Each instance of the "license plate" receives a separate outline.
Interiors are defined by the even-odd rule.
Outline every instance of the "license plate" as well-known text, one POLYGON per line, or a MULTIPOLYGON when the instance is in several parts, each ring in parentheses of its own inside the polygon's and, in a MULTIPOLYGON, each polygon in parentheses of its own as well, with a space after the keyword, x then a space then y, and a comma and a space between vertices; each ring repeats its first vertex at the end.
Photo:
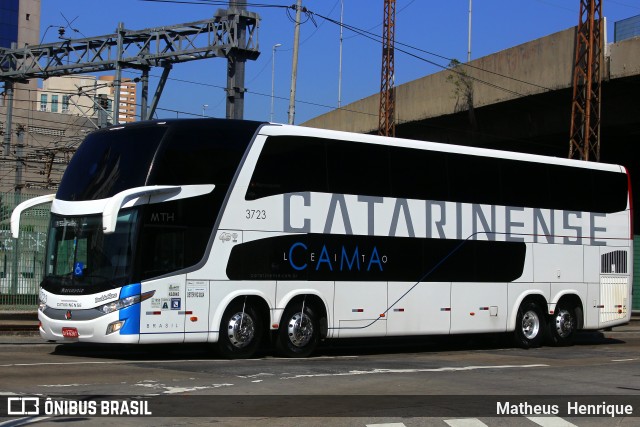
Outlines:
POLYGON ((62 333, 63 337, 68 338, 78 338, 79 336, 77 328, 67 327, 63 327, 62 329, 62 333))

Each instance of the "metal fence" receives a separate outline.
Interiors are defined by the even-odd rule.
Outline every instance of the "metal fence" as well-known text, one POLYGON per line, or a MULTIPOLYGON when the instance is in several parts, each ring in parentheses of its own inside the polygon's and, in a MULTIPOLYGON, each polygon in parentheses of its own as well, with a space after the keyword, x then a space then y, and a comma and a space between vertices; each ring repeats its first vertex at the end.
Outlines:
POLYGON ((24 201, 37 196, 36 194, 12 193, 0 193, 0 311, 16 311, 33 310, 37 307, 38 289, 44 270, 45 252, 47 227, 49 216, 50 204, 42 205, 29 209, 22 214, 20 226, 20 239, 12 239, 10 228, 10 219, 11 213, 16 205, 24 201))

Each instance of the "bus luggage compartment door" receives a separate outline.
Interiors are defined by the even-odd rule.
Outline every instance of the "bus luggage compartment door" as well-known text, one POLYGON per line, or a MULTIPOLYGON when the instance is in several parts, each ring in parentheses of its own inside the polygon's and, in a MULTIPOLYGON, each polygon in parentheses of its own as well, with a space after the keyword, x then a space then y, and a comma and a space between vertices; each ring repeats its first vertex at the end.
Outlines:
POLYGON ((626 318, 629 303, 628 299, 629 291, 629 277, 619 276, 602 275, 600 279, 600 327, 606 327, 607 323, 626 318))
POLYGON ((186 282, 185 313, 185 342, 206 342, 208 337, 209 319, 209 281, 201 280, 190 280, 186 282))
POLYGON ((335 282, 335 294, 334 305, 337 333, 337 338, 372 336, 385 336, 387 325, 385 312, 387 307, 387 282, 335 282))

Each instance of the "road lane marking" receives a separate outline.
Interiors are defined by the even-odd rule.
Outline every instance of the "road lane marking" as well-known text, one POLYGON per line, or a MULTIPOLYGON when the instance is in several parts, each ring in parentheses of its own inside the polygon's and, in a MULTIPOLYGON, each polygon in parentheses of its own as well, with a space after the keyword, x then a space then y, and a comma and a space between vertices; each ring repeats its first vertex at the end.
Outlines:
POLYGON ((15 427, 32 424, 52 418, 53 417, 23 417, 25 418, 20 418, 3 422, 0 422, 0 427, 15 427))
POLYGON ((543 417, 526 417, 531 421, 543 427, 579 427, 567 421, 562 418, 558 417, 550 416, 543 417))
POLYGON ((453 419, 445 420, 443 421, 452 427, 487 427, 487 424, 484 423, 476 418, 467 418, 465 419, 453 419))
POLYGON ((384 374, 390 374, 420 373, 429 372, 450 372, 467 371, 487 369, 512 369, 531 368, 548 367, 551 365, 543 364, 533 364, 529 365, 501 365, 479 366, 453 367, 432 368, 418 369, 375 369, 366 371, 364 370, 353 370, 346 372, 311 374, 303 374, 286 377, 281 377, 281 379, 293 379, 319 377, 350 376, 361 375, 384 374))
MULTIPOLYGON (((233 362, 238 360, 218 360, 196 359, 191 360, 189 359, 182 359, 180 360, 146 360, 106 361, 64 362, 52 362, 30 363, 1 364, 0 367, 24 367, 45 366, 68 365, 97 365, 101 364, 105 365, 120 364, 142 364, 165 363, 173 363, 196 362, 200 363, 211 362, 215 363, 219 362, 224 363, 233 362)), ((246 361, 257 360, 259 359, 244 359, 246 361)))

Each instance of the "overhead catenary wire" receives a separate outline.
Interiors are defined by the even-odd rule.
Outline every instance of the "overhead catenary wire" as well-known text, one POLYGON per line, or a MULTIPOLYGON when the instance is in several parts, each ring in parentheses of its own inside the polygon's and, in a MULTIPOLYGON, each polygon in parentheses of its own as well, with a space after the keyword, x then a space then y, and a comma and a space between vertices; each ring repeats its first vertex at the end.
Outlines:
MULTIPOLYGON (((315 15, 334 24, 340 26, 364 37, 382 44, 382 39, 380 35, 371 32, 351 25, 340 22, 328 17, 317 14, 315 15)), ((481 67, 468 63, 459 62, 460 66, 466 67, 498 76, 506 79, 536 87, 548 91, 552 91, 552 89, 538 84, 519 79, 494 71, 485 69, 481 67)), ((396 39, 394 44, 413 50, 443 59, 450 62, 455 61, 455 59, 401 42, 396 39)), ((461 73, 452 69, 447 65, 443 65, 415 54, 404 49, 396 48, 394 49, 410 56, 428 63, 442 69, 448 70, 452 72, 461 73)), ((493 87, 507 91, 517 95, 525 96, 516 92, 493 83, 487 82, 479 78, 467 75, 468 77, 481 83, 487 84, 493 87)))
MULTIPOLYGON (((316 16, 324 20, 349 30, 359 35, 382 44, 381 36, 364 29, 338 21, 325 15, 314 12, 303 6, 303 11, 306 16, 316 16)), ((468 63, 460 63, 461 66, 495 75, 500 77, 520 83, 530 85, 548 91, 552 91, 552 89, 539 84, 512 77, 505 74, 490 70, 468 63)), ((142 0, 140 1, 182 4, 215 5, 228 5, 228 1, 204 0, 199 1, 179 0, 142 0)), ((450 57, 413 46, 396 40, 394 44, 451 62, 456 59, 450 57)), ((253 7, 276 8, 286 9, 289 14, 291 9, 295 9, 295 4, 289 6, 285 5, 245 2, 240 2, 240 6, 253 7)), ((396 50, 440 68, 456 73, 460 72, 451 69, 448 65, 443 65, 420 56, 403 49, 396 48, 396 50)), ((476 77, 468 76, 468 77, 481 83, 488 84, 495 88, 504 90, 518 96, 525 96, 523 95, 494 83, 490 83, 476 77)), ((416 0, 412 0, 406 5, 399 10, 398 13, 409 7, 416 0)), ((307 22, 302 20, 301 24, 307 22)), ((372 28, 380 26, 379 24, 372 28)))

